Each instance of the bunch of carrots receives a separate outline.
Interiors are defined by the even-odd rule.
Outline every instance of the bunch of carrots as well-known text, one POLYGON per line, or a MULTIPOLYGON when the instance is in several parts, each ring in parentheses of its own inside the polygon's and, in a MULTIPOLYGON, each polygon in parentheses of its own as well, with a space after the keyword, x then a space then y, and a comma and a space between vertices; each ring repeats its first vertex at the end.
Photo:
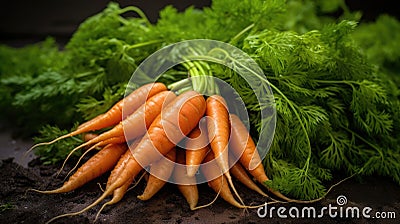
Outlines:
MULTIPOLYGON (((80 211, 56 216, 50 222, 58 218, 80 214, 96 206, 107 197, 112 195, 112 199, 105 203, 100 209, 99 214, 105 206, 117 203, 121 200, 134 180, 139 177, 141 172, 145 174, 144 168, 149 168, 149 174, 143 194, 137 197, 142 200, 148 200, 162 188, 170 178, 175 181, 179 190, 187 201, 190 209, 194 210, 205 206, 197 206, 199 195, 196 183, 196 174, 202 173, 207 180, 209 185, 219 196, 232 205, 241 208, 248 208, 240 197, 233 184, 232 176, 249 188, 264 196, 268 196, 258 185, 264 186, 268 178, 266 174, 254 142, 245 126, 237 115, 232 114, 228 111, 226 102, 219 94, 206 97, 194 91, 187 91, 177 95, 162 83, 158 82, 143 85, 121 100, 105 113, 98 116, 82 124, 74 131, 49 142, 37 144, 30 149, 45 144, 50 144, 61 139, 85 133, 89 136, 86 142, 71 151, 70 155, 75 151, 81 148, 87 149, 81 158, 90 151, 96 149, 101 149, 89 159, 58 189, 45 191, 30 189, 37 192, 48 194, 70 192, 107 172, 111 171, 103 194, 90 205, 80 211), (89 133, 109 128, 97 135, 89 133), (177 147, 178 142, 183 142, 184 147, 177 147), (200 164, 210 163, 206 167, 200 164)), ((292 201, 280 192, 265 188, 281 201, 292 201)), ((62 170, 69 155, 64 162, 62 170)))

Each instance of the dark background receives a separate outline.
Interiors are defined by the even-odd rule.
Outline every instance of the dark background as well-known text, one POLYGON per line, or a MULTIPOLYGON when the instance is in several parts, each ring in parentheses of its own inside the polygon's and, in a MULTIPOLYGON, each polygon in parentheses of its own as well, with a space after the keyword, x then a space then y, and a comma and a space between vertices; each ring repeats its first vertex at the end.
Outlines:
MULTIPOLYGON (((103 10, 110 1, 106 0, 39 0, 35 1, 9 0, 8 1, 0 0, 0 43, 15 45, 20 45, 26 42, 36 41, 41 40, 47 36, 51 36, 55 37, 57 41, 65 42, 83 21, 87 18, 103 10)), ((167 5, 172 5, 181 11, 189 6, 193 5, 198 8, 211 5, 211 0, 116 0, 122 8, 129 5, 133 5, 138 7, 144 12, 151 22, 157 21, 159 11, 167 5)))
MULTIPOLYGON (((38 0, 34 1, 12 0, 0 0, 0 43, 17 46, 42 40, 49 35, 55 37, 58 42, 66 42, 81 22, 83 22, 86 18, 103 10, 109 2, 108 0, 94 0, 90 1, 80 0, 38 0)), ((116 0, 123 7, 129 5, 134 5, 142 9, 152 22, 156 21, 158 17, 158 12, 167 5, 172 5, 181 10, 191 5, 200 8, 211 5, 211 0, 154 0, 150 1, 146 0, 116 0)), ((397 7, 397 1, 387 0, 347 0, 346 2, 351 10, 359 10, 363 11, 363 15, 362 20, 367 21, 375 20, 376 16, 382 13, 386 13, 394 15, 398 17, 400 14, 400 7, 397 7)))

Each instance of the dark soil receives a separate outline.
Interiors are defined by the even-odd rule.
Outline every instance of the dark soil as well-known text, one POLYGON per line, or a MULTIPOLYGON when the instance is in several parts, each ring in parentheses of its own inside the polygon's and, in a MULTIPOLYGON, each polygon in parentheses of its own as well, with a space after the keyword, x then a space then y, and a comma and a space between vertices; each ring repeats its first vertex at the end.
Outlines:
MULTIPOLYGON (((151 200, 143 202, 136 198, 143 190, 145 186, 143 182, 127 193, 122 201, 103 210, 96 223, 326 223, 399 223, 400 209, 400 187, 390 180, 381 177, 377 178, 366 178, 361 182, 356 179, 351 179, 340 185, 330 192, 327 197, 319 202, 311 204, 282 204, 268 205, 269 210, 272 206, 276 207, 270 219, 269 214, 264 218, 260 218, 257 214, 257 209, 247 209, 247 211, 233 207, 220 198, 211 206, 194 211, 190 210, 185 200, 174 185, 168 184, 155 196, 151 200), (348 200, 343 209, 349 206, 359 208, 361 217, 363 208, 369 206, 373 210, 369 213, 372 217, 376 212, 395 212, 396 218, 392 219, 363 218, 353 218, 349 215, 346 219, 344 209, 342 217, 337 209, 338 218, 332 218, 326 209, 322 218, 279 218, 276 211, 280 207, 286 207, 286 216, 290 207, 297 207, 301 216, 302 207, 315 207, 318 216, 322 207, 334 206, 339 207, 336 200, 339 195, 345 195, 348 200)), ((12 159, 2 160, 0 165, 1 177, 0 182, 1 186, 0 197, 0 223, 43 223, 55 216, 80 210, 95 200, 101 193, 98 183, 104 185, 108 175, 103 176, 70 193, 51 195, 45 195, 33 192, 26 192, 27 188, 48 189, 53 189, 61 186, 66 173, 62 173, 58 178, 54 175, 60 166, 48 166, 40 164, 37 159, 30 162, 27 169, 15 163, 12 159)), ((95 216, 101 205, 98 205, 89 211, 76 216, 56 220, 54 223, 93 223, 95 216)), ((251 204, 262 204, 268 200, 237 184, 237 188, 246 203, 251 204)), ((202 184, 198 187, 201 195, 199 205, 205 204, 213 200, 215 195, 206 184, 202 184)), ((71 161, 65 171, 75 162, 71 161)))

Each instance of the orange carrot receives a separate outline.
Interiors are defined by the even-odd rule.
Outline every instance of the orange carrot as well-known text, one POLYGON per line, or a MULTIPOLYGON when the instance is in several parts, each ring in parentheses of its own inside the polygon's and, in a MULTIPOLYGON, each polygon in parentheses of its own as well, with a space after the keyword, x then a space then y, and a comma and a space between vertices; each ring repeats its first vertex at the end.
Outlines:
MULTIPOLYGON (((88 148, 80 157, 76 163, 76 165, 71 169, 67 175, 68 177, 72 171, 73 172, 76 168, 77 168, 79 164, 86 154, 87 154, 94 149, 111 144, 119 144, 126 143, 126 141, 125 136, 121 136, 117 137, 114 137, 101 141, 94 145, 88 148)), ((61 167, 57 173, 58 176, 62 171, 66 163, 69 158, 77 149, 78 148, 75 148, 68 154, 61 167)))
MULTIPOLYGON (((118 162, 117 164, 112 171, 109 177, 106 186, 107 190, 110 186, 118 177, 124 170, 126 164, 128 160, 133 159, 130 150, 127 150, 121 157, 118 162)), ((96 216, 95 220, 96 220, 101 212, 106 206, 114 204, 120 201, 126 193, 133 180, 134 179, 129 179, 129 180, 119 187, 114 190, 112 199, 104 204, 103 205, 99 210, 96 216)), ((139 141, 137 140, 132 143, 133 145, 137 145, 139 141)))
POLYGON ((208 186, 210 187, 217 193, 227 202, 236 207, 240 208, 244 208, 247 206, 242 205, 235 199, 230 190, 229 187, 227 180, 225 176, 221 171, 218 165, 215 162, 211 161, 215 159, 214 154, 211 150, 207 155, 203 161, 204 165, 200 166, 201 171, 204 175, 207 180, 209 180, 208 182, 208 186), (218 172, 220 173, 218 176, 218 172))
POLYGON ((194 91, 189 91, 183 93, 180 95, 163 109, 161 113, 153 122, 150 126, 146 134, 142 139, 138 146, 132 151, 133 155, 137 161, 141 163, 142 166, 146 166, 155 160, 159 159, 161 155, 165 155, 180 141, 196 127, 199 121, 204 114, 206 105, 205 106, 205 101, 203 96, 194 91))
POLYGON ((34 191, 42 193, 50 194, 55 193, 63 193, 71 191, 76 189, 80 187, 86 183, 98 177, 112 168, 117 162, 120 157, 127 149, 127 144, 110 144, 105 147, 91 158, 77 170, 77 172, 72 175, 67 182, 65 182, 63 186, 55 190, 43 191, 34 190, 34 191))
MULTIPOLYGON (((99 210, 95 218, 94 222, 95 222, 102 211, 106 206, 115 204, 119 202, 125 195, 128 190, 128 189, 132 182, 126 182, 126 183, 119 187, 114 190, 112 199, 109 201, 103 204, 103 205, 99 210)), ((133 182, 133 179, 132 180, 133 182)))
MULTIPOLYGON (((203 128, 203 130, 196 126, 196 128, 192 130, 188 136, 188 138, 185 145, 186 153, 186 160, 187 174, 189 177, 193 177, 196 173, 198 170, 199 166, 204 159, 207 153, 210 149, 208 145, 208 138, 207 133, 203 133, 208 131, 207 130, 203 128)), ((200 121, 199 126, 204 122, 200 121)))
MULTIPOLYGON (((60 218, 65 217, 76 215, 78 215, 86 211, 87 211, 95 206, 108 196, 115 192, 115 190, 121 187, 127 183, 132 183, 134 179, 137 175, 142 169, 142 168, 138 162, 134 159, 131 153, 126 154, 129 155, 123 162, 122 160, 122 165, 121 169, 124 170, 118 176, 115 181, 109 186, 97 200, 90 205, 83 209, 77 212, 70 213, 64 214, 54 217, 45 223, 49 223, 55 220, 60 218)), ((129 152, 129 150, 126 151, 129 152)))
POLYGON ((175 164, 174 163, 176 159, 176 150, 172 149, 165 155, 167 159, 163 158, 152 164, 151 163, 150 171, 150 175, 148 179, 147 184, 144 191, 142 195, 136 196, 141 200, 148 200, 154 196, 166 183, 167 181, 170 177, 174 169, 175 164))
POLYGON ((109 141, 114 138, 114 140, 121 140, 120 137, 124 135, 126 139, 131 140, 135 138, 144 134, 149 126, 153 121, 160 113, 163 106, 168 104, 177 97, 173 92, 169 91, 163 91, 156 94, 149 99, 133 113, 124 120, 122 121, 112 129, 101 134, 95 138, 90 140, 71 150, 64 161, 61 170, 62 170, 66 162, 73 153, 79 149, 89 145, 95 144, 102 141, 109 141))
POLYGON ((166 86, 162 83, 150 83, 140 87, 118 102, 105 113, 98 116, 93 119, 86 122, 82 124, 78 127, 78 130, 85 129, 85 130, 95 128, 94 130, 98 130, 104 128, 112 126, 118 123, 134 112, 138 108, 143 104, 144 104, 147 99, 160 92, 167 90, 166 86))
POLYGON ((193 91, 189 91, 182 94, 176 98, 162 110, 161 114, 156 118, 150 126, 147 132, 139 142, 139 143, 131 145, 130 149, 131 149, 133 159, 130 159, 125 166, 124 172, 121 173, 117 179, 104 193, 108 193, 109 189, 113 190, 117 187, 121 186, 126 180, 125 174, 130 177, 137 173, 137 164, 140 160, 140 166, 145 167, 160 159, 160 155, 166 155, 175 145, 178 142, 195 127, 205 111, 205 101, 203 96, 193 91), (182 133, 185 135, 180 135, 182 133))
MULTIPOLYGON (((79 164, 86 154, 87 154, 94 149, 99 148, 100 148, 109 144, 119 144, 126 143, 126 141, 125 136, 122 136, 118 137, 113 137, 100 142, 88 148, 80 157, 76 163, 76 165, 71 169, 67 175, 68 177, 70 173, 77 168, 79 164)), ((64 161, 62 166, 58 172, 58 175, 62 171, 65 165, 67 160, 71 155, 73 153, 69 153, 69 154, 67 157, 64 161)))
MULTIPOLYGON (((88 148, 80 157, 77 163, 78 164, 79 164, 82 158, 88 153, 92 150, 98 148, 100 148, 100 150, 102 146, 105 146, 111 144, 119 144, 126 143, 126 141, 125 136, 121 136, 117 137, 114 137, 101 141, 94 145, 88 148)), ((70 155, 67 156, 66 161, 68 157, 69 158, 70 155)), ((65 162, 64 160, 64 164, 65 166, 65 162)), ((60 172, 62 169, 61 167, 60 172)))
POLYGON ((152 97, 140 108, 139 108, 137 113, 135 112, 135 116, 130 116, 126 119, 121 122, 121 126, 122 126, 125 133, 126 138, 130 140, 135 138, 144 134, 156 117, 160 114, 163 107, 165 107, 172 101, 177 97, 172 91, 165 91, 160 93, 159 93, 152 97))
POLYGON ((211 149, 215 156, 217 164, 225 175, 229 184, 237 197, 243 203, 241 199, 234 186, 231 176, 229 172, 229 166, 228 147, 229 143, 230 131, 229 115, 227 106, 225 101, 222 96, 217 95, 213 95, 208 97, 206 102, 207 106, 206 110, 208 135, 210 143, 211 149))
POLYGON ((142 170, 142 166, 144 167, 149 165, 160 158, 160 154, 163 155, 167 154, 179 141, 193 129, 195 128, 203 114, 204 114, 206 105, 203 96, 193 91, 189 91, 181 94, 162 110, 161 114, 156 118, 150 126, 147 133, 141 140, 137 146, 132 149, 132 159, 130 159, 124 163, 124 170, 112 184, 103 193, 99 198, 90 205, 80 211, 61 215, 54 217, 50 221, 63 217, 81 214, 95 206, 112 193, 127 182, 132 181, 138 173, 142 170))
POLYGON ((144 134, 149 126, 160 113, 163 105, 166 105, 176 98, 176 96, 173 92, 169 91, 165 91, 158 93, 149 99, 133 113, 120 123, 110 130, 101 134, 96 138, 84 144, 93 144, 113 137, 117 137, 125 135, 126 139, 131 140, 135 138, 144 134))
MULTIPOLYGON (((185 171, 185 167, 183 166, 175 166, 175 168, 173 174, 174 179, 179 191, 180 191, 185 198, 188 203, 191 210, 194 210, 198 202, 199 196, 196 180, 197 179, 193 176, 189 176, 185 171)), ((177 163, 180 164, 184 165, 185 163, 185 152, 182 150, 177 150, 177 163)))
POLYGON ((98 116, 84 123, 78 127, 78 129, 65 135, 59 137, 49 142, 38 143, 30 148, 28 152, 37 146, 51 144, 57 141, 65 138, 70 137, 87 132, 97 130, 108 127, 112 126, 119 123, 123 119, 123 115, 127 116, 132 113, 143 104, 144 104, 147 98, 152 96, 159 92, 163 91, 167 89, 165 85, 161 83, 151 83, 140 87, 114 105, 114 106, 105 113, 98 116), (124 115, 122 111, 124 107, 124 115))
POLYGON ((245 170, 241 164, 234 161, 233 162, 232 156, 229 156, 229 160, 231 165, 230 172, 235 178, 247 187, 252 190, 264 196, 269 196, 261 190, 256 184, 247 174, 245 170))
POLYGON ((206 116, 210 118, 207 121, 207 125, 210 144, 212 150, 216 157, 216 160, 219 166, 223 173, 227 173, 229 169, 228 158, 228 144, 230 132, 229 117, 227 107, 224 99, 216 94, 212 96, 208 97, 206 103, 207 103, 206 116))
MULTIPOLYGON (((110 187, 113 182, 115 182, 115 181, 124 170, 126 164, 129 160, 133 159, 132 154, 130 150, 127 150, 121 157, 118 161, 118 162, 113 169, 107 181, 106 188, 107 189, 110 187)), ((137 146, 140 140, 138 139, 133 142, 132 141, 131 147, 133 146, 137 146)))
MULTIPOLYGON (((232 114, 230 117, 231 119, 232 130, 231 137, 230 148, 234 155, 238 158, 240 162, 247 171, 260 183, 265 187, 265 182, 270 179, 266 175, 261 159, 257 150, 254 142, 245 126, 237 115, 232 114)), ((276 196, 282 199, 287 201, 291 200, 277 191, 268 188, 268 190, 276 196)))
POLYGON ((126 139, 130 140, 142 135, 146 132, 147 129, 157 116, 160 114, 162 107, 170 103, 176 96, 173 92, 169 91, 163 91, 156 94, 150 98, 141 106, 133 113, 110 130, 103 133, 80 146, 80 147, 93 144, 115 137, 119 137, 125 135, 126 139))

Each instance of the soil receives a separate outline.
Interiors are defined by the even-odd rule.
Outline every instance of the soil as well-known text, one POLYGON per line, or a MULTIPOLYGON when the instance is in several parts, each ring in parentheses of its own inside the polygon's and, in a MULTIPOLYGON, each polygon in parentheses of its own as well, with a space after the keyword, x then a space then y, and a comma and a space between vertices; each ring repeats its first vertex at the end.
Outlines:
MULTIPOLYGON (((323 207, 334 206, 339 207, 336 200, 339 195, 344 195, 348 201, 343 207, 350 206, 359 208, 362 217, 362 209, 367 206, 372 208, 371 215, 376 211, 385 212, 395 212, 396 219, 358 218, 343 215, 341 217, 338 208, 337 212, 338 218, 331 218, 326 209, 323 218, 279 218, 275 210, 271 219, 268 213, 265 218, 260 218, 257 214, 257 209, 249 209, 245 210, 232 207, 220 198, 211 206, 194 211, 189 210, 185 200, 174 185, 168 184, 157 194, 152 199, 143 202, 136 198, 143 190, 145 186, 143 181, 125 195, 124 199, 120 202, 103 210, 96 223, 230 223, 336 223, 340 222, 353 223, 399 223, 400 199, 400 186, 387 179, 380 177, 378 178, 366 178, 361 182, 356 179, 351 179, 340 185, 330 192, 326 198, 319 202, 305 205, 295 204, 282 204, 268 205, 269 210, 272 206, 286 208, 286 216, 290 207, 296 206, 301 213, 303 207, 314 207, 318 212, 323 207)), ((70 193, 51 195, 45 195, 33 192, 26 192, 27 188, 52 189, 61 186, 66 172, 57 177, 54 175, 60 166, 41 165, 38 159, 32 160, 26 168, 16 163, 11 159, 1 160, 0 168, 1 176, 0 182, 1 186, 0 197, 0 223, 43 223, 57 215, 80 210, 95 200, 101 193, 98 183, 105 184, 107 175, 101 177, 70 193)), ((100 205, 87 212, 76 216, 56 220, 54 223, 93 223, 96 214, 100 205)), ((237 188, 243 197, 244 201, 253 204, 262 204, 268 200, 237 184, 237 188)), ((213 200, 215 195, 206 184, 200 184, 199 189, 201 196, 199 205, 205 204, 213 200)), ((65 170, 69 170, 74 161, 71 161, 65 170)))

